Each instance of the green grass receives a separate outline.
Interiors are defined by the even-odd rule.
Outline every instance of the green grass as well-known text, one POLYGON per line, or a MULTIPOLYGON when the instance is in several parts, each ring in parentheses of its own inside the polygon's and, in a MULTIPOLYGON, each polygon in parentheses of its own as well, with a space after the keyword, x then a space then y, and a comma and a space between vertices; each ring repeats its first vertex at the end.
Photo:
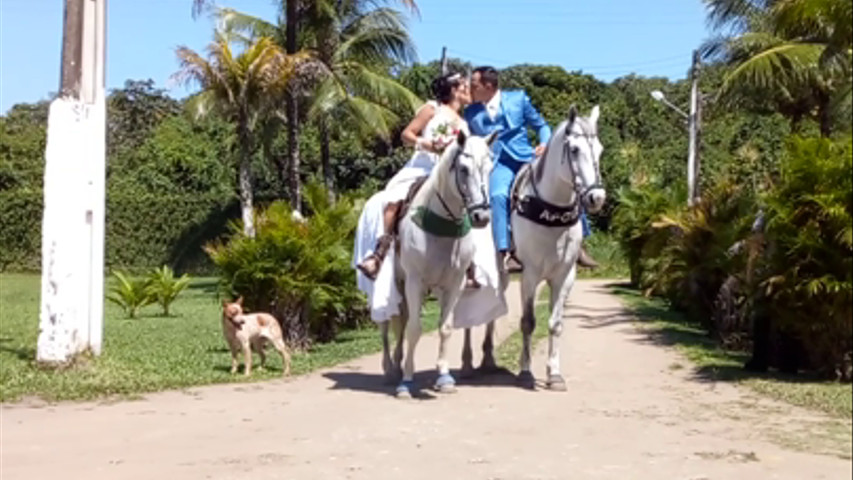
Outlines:
MULTIPOLYGON (((522 349, 522 334, 519 328, 517 329, 495 349, 495 360, 498 366, 517 374, 519 371, 519 361, 522 349)), ((536 320, 536 326, 531 338, 531 349, 535 348, 539 341, 548 336, 548 322, 550 314, 550 309, 548 304, 549 292, 550 290, 547 285, 542 288, 534 309, 536 320)))
MULTIPOLYGON (((109 302, 105 304, 103 355, 95 358, 83 357, 72 366, 61 370, 39 368, 34 362, 38 328, 40 276, 31 274, 2 274, 0 280, 0 402, 13 402, 31 396, 50 401, 91 399, 110 396, 133 397, 141 393, 218 383, 253 382, 281 378, 281 359, 272 349, 268 349, 268 367, 266 371, 254 370, 250 379, 230 374, 230 354, 222 334, 220 319, 221 312, 214 278, 196 278, 174 303, 171 317, 159 317, 159 307, 155 305, 142 308, 137 319, 127 319, 119 307, 109 302)), ((342 332, 334 342, 316 345, 306 352, 294 352, 292 374, 298 375, 382 350, 377 327, 370 325, 361 329, 342 332)), ((425 308, 425 330, 435 329, 437 320, 437 305, 431 301, 425 308)))
POLYGON ((724 351, 699 326, 686 322, 683 316, 670 310, 663 300, 645 298, 636 291, 622 288, 615 288, 614 292, 623 299, 628 307, 632 309, 643 323, 657 338, 661 343, 674 346, 695 365, 697 377, 720 381, 729 381, 741 384, 757 392, 791 404, 827 413, 838 418, 853 418, 853 389, 850 384, 817 380, 806 375, 793 376, 776 373, 759 374, 744 370, 742 366, 747 358, 746 353, 724 351))
POLYGON ((630 276, 627 260, 615 237, 603 232, 595 232, 584 240, 584 246, 586 250, 599 264, 599 268, 592 270, 584 268, 578 268, 578 278, 626 278, 630 276))

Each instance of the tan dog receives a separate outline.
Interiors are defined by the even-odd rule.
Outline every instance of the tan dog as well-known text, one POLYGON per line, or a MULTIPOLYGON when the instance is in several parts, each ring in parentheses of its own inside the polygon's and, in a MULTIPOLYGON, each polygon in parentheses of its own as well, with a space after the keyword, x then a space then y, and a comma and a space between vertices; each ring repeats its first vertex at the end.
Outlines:
POLYGON ((244 314, 242 306, 243 299, 241 295, 233 304, 223 299, 223 309, 222 322, 224 334, 232 355, 232 363, 231 374, 236 373, 238 362, 238 354, 241 349, 245 359, 245 376, 251 375, 252 351, 258 351, 261 361, 260 367, 263 368, 266 360, 264 351, 267 342, 271 343, 282 356, 285 376, 289 375, 291 359, 283 338, 282 331, 278 321, 272 315, 265 313, 244 314))

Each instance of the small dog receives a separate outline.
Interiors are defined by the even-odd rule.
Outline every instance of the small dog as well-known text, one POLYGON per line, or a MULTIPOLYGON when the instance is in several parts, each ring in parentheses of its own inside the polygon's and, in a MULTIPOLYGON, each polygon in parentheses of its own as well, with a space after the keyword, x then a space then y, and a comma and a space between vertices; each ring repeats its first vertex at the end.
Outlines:
POLYGON ((245 359, 245 376, 251 375, 252 357, 252 351, 258 351, 261 360, 260 367, 264 367, 266 358, 264 352, 267 342, 272 343, 276 350, 281 354, 284 366, 284 376, 289 376, 291 359, 282 335, 282 330, 277 320, 272 315, 265 313, 244 314, 242 306, 243 300, 242 296, 232 303, 223 299, 223 309, 222 322, 224 334, 232 355, 232 363, 231 374, 236 373, 238 365, 238 354, 241 349, 245 359))

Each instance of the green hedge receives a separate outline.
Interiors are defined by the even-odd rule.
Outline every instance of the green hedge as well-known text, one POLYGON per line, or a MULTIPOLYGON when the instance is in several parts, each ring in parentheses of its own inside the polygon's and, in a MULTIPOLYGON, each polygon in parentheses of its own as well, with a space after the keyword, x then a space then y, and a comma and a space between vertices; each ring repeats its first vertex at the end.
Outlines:
MULTIPOLYGON (((201 248, 203 244, 227 231, 226 225, 229 220, 239 217, 239 206, 236 198, 217 195, 160 195, 148 192, 138 193, 110 191, 107 198, 106 241, 106 267, 139 270, 167 264, 180 271, 204 272, 212 269, 212 264, 201 248)), ((0 270, 35 271, 40 269, 41 255, 41 230, 43 199, 41 191, 0 191, 0 270)))

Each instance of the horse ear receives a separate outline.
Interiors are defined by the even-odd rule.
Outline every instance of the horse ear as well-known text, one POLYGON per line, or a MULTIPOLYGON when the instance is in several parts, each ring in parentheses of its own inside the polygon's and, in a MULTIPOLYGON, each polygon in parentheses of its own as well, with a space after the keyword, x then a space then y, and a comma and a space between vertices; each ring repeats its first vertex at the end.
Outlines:
POLYGON ((595 105, 592 109, 590 115, 590 122, 594 125, 596 124, 600 114, 600 110, 599 105, 595 105))
POLYGON ((224 298, 222 300, 222 306, 223 308, 228 305, 228 300, 224 298))
POLYGON ((487 145, 491 147, 498 135, 498 131, 495 131, 488 135, 486 139, 486 141, 487 145))
POLYGON ((457 141, 459 146, 462 147, 464 146, 466 140, 466 136, 463 130, 461 129, 460 129, 457 135, 457 141))
POLYGON ((243 305, 243 297, 241 296, 234 302, 237 304, 241 306, 243 305))
POLYGON ((575 121, 578 114, 576 105, 573 103, 570 107, 568 117, 568 122, 570 126, 575 121))

